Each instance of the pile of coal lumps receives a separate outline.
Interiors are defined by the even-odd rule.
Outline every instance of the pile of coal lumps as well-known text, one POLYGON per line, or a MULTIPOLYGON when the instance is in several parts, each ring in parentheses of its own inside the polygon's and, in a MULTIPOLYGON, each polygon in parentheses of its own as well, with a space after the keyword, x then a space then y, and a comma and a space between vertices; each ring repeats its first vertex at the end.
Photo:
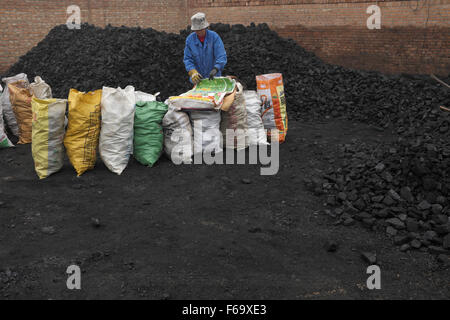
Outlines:
MULTIPOLYGON (((312 53, 307 51, 292 40, 282 38, 265 24, 245 26, 239 25, 214 24, 210 27, 221 35, 227 51, 228 63, 224 71, 224 75, 235 75, 250 89, 256 89, 255 75, 276 72, 283 73, 289 115, 291 119, 303 119, 331 117, 340 117, 371 122, 383 127, 392 124, 397 125, 399 121, 408 122, 410 117, 419 117, 432 106, 442 103, 450 104, 450 97, 443 87, 427 76, 390 76, 375 72, 363 72, 325 63, 312 53)), ((35 47, 22 57, 4 74, 9 76, 22 72, 27 73, 31 80, 37 74, 50 84, 56 96, 62 98, 67 96, 70 88, 86 91, 99 89, 105 86, 120 86, 133 85, 138 90, 152 93, 161 92, 161 100, 185 92, 190 86, 183 62, 185 40, 190 32, 189 28, 177 34, 160 32, 150 28, 107 26, 103 28, 83 23, 80 30, 69 30, 66 25, 57 26, 35 47)))
MULTIPOLYGON (((342 162, 332 167, 321 179, 321 187, 326 189, 327 201, 339 223, 350 225, 359 222, 368 227, 385 231, 402 250, 420 249, 446 255, 450 250, 450 112, 440 111, 440 105, 450 107, 450 90, 427 75, 387 75, 377 72, 366 72, 328 64, 290 39, 284 39, 265 24, 255 25, 250 26, 217 24, 211 26, 223 39, 228 55, 228 63, 223 74, 237 76, 248 89, 256 89, 255 75, 276 72, 283 73, 289 119, 317 120, 338 118, 366 122, 378 130, 388 130, 393 132, 396 140, 376 147, 359 143, 340 146, 339 151, 342 162)), ((25 55, 4 74, 10 76, 24 71, 31 79, 37 74, 50 84, 56 97, 66 98, 70 88, 87 91, 108 87, 133 85, 138 90, 151 93, 161 92, 161 100, 187 91, 190 87, 183 62, 185 40, 190 32, 189 28, 173 34, 135 27, 98 27, 84 23, 80 30, 70 30, 64 25, 57 26, 35 47, 25 55)), ((441 77, 443 81, 450 83, 448 74, 441 77)))

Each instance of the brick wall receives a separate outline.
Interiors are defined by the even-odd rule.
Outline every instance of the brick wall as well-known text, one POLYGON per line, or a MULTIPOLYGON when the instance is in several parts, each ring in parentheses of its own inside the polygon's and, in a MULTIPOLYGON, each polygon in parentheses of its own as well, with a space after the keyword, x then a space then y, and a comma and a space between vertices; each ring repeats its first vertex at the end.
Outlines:
POLYGON ((188 0, 188 15, 201 11, 206 13, 210 22, 220 22, 234 24, 240 23, 245 25, 251 22, 260 23, 265 22, 282 36, 291 38, 307 49, 314 52, 325 61, 353 68, 381 71, 391 73, 434 73, 446 75, 450 72, 450 0, 388 1, 340 0, 270 0, 266 1, 246 0, 188 0), (381 30, 368 30, 366 21, 370 15, 366 13, 367 8, 376 3, 381 9, 381 30))
POLYGON ((39 42, 53 26, 65 23, 67 19, 66 9, 70 4, 80 5, 82 22, 87 22, 102 26, 109 24, 148 27, 169 32, 177 32, 188 25, 190 16, 196 12, 201 11, 207 13, 209 22, 239 23, 247 25, 252 22, 259 23, 266 22, 283 36, 292 38, 305 48, 314 52, 325 61, 349 67, 387 72, 427 73, 448 74, 450 70, 450 0, 386 1, 342 0, 158 0, 0 0, 0 73, 4 71, 20 57, 39 42), (381 30, 367 30, 366 21, 369 16, 366 12, 367 6, 378 3, 382 12, 381 30))

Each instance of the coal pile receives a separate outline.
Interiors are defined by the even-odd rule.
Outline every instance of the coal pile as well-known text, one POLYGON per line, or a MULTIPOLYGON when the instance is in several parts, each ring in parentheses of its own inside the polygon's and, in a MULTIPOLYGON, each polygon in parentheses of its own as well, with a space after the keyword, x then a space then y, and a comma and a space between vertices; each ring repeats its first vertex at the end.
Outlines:
MULTIPOLYGON (((364 72, 326 64, 312 53, 305 50, 292 40, 282 38, 265 24, 245 26, 240 25, 212 24, 211 29, 219 33, 223 40, 228 54, 228 63, 223 74, 238 76, 249 89, 256 89, 255 75, 276 72, 283 72, 289 116, 293 119, 340 117, 368 121, 382 127, 419 118, 432 106, 450 104, 450 97, 443 87, 427 76, 389 76, 374 72, 364 72)), ((170 34, 149 29, 108 26, 104 29, 83 23, 81 30, 70 30, 64 25, 57 26, 35 47, 10 68, 7 75, 25 72, 32 78, 36 75, 42 76, 51 86, 57 97, 66 97, 71 87, 86 91, 98 89, 105 85, 114 87, 119 86, 133 85, 139 90, 151 93, 161 92, 161 99, 185 92, 190 86, 183 62, 184 41, 190 32, 189 28, 177 34, 170 34)))
POLYGON ((402 251, 417 249, 427 250, 436 254, 450 254, 450 144, 448 132, 450 121, 450 115, 436 112, 429 118, 424 120, 424 126, 415 131, 399 135, 396 142, 375 149, 371 146, 359 143, 339 146, 338 156, 341 160, 341 165, 332 168, 320 179, 316 182, 316 186, 322 187, 327 195, 327 204, 333 208, 331 213, 337 220, 337 224, 352 225, 358 221, 366 227, 385 232, 402 251))
MULTIPOLYGON (((212 24, 211 29, 219 33, 223 40, 228 54, 228 63, 223 74, 236 76, 250 89, 256 89, 255 75, 276 72, 283 73, 289 115, 290 119, 315 120, 337 117, 366 122, 380 130, 392 130, 398 141, 375 148, 359 143, 341 146, 339 154, 343 163, 330 169, 317 185, 326 186, 328 200, 339 223, 350 226, 359 221, 368 228, 384 230, 404 250, 426 248, 432 252, 441 253, 450 251, 450 112, 439 111, 439 105, 450 107, 450 90, 427 75, 386 75, 376 72, 365 72, 327 64, 289 39, 281 38, 265 24, 245 26, 238 25, 212 24)), ((102 29, 85 23, 80 30, 68 30, 65 25, 54 27, 48 36, 9 69, 7 76, 26 72, 31 80, 37 74, 51 85, 56 97, 67 97, 70 87, 85 91, 99 89, 104 85, 113 87, 131 85, 142 91, 152 93, 161 92, 161 99, 184 92, 190 88, 183 62, 184 43, 190 29, 183 30, 178 34, 169 34, 149 29, 108 26, 102 29)), ((441 77, 445 82, 450 83, 450 77, 441 77)))
MULTIPOLYGON (((342 163, 331 168, 323 178, 322 186, 326 186, 327 204, 334 208, 332 215, 336 217, 337 223, 350 226, 359 221, 363 226, 385 232, 402 251, 415 250, 426 250, 435 254, 450 254, 450 112, 441 111, 431 98, 425 99, 421 97, 416 103, 420 102, 419 106, 410 102, 410 108, 396 115, 396 121, 389 126, 397 140, 388 144, 381 144, 374 148, 361 142, 340 146, 338 153, 342 163)), ((449 90, 436 83, 435 90, 441 92, 443 97, 448 96, 449 90)), ((417 82, 411 84, 411 88, 417 86, 417 82)))
POLYGON ((81 30, 69 30, 66 25, 57 26, 50 31, 46 38, 24 56, 20 58, 18 62, 9 69, 8 74, 15 74, 19 72, 26 72, 30 80, 36 75, 41 75, 52 88, 55 96, 63 98, 68 96, 70 88, 86 91, 100 89, 104 86, 123 87, 133 85, 136 89, 150 93, 160 92, 165 97, 186 91, 189 87, 185 70, 183 64, 184 41, 180 35, 163 33, 148 29, 107 26, 105 29, 83 23, 81 30))

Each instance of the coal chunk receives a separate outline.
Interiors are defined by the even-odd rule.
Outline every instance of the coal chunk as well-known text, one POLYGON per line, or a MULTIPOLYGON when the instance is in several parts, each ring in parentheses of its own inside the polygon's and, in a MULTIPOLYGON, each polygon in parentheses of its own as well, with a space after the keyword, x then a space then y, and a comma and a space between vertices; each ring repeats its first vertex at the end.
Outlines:
POLYGON ((373 265, 377 263, 377 257, 376 253, 370 252, 363 252, 362 251, 361 256, 365 261, 371 265, 373 265))
POLYGON ((428 201, 424 200, 423 201, 419 203, 418 208, 421 210, 427 210, 431 208, 431 206, 428 201))
POLYGON ((446 235, 443 239, 443 248, 446 249, 450 249, 450 234, 448 235, 446 235))
POLYGON ((405 224, 400 219, 396 218, 390 218, 392 219, 387 219, 386 222, 388 224, 396 229, 401 230, 401 229, 405 229, 405 224))
POLYGON ((409 187, 403 187, 402 189, 401 187, 400 194, 401 198, 410 203, 414 202, 414 198, 409 187))
POLYGON ((327 252, 335 252, 337 251, 339 246, 337 242, 332 240, 328 240, 325 244, 325 248, 327 252))
POLYGON ((415 239, 411 241, 410 246, 415 249, 419 249, 422 245, 422 244, 419 240, 415 239))

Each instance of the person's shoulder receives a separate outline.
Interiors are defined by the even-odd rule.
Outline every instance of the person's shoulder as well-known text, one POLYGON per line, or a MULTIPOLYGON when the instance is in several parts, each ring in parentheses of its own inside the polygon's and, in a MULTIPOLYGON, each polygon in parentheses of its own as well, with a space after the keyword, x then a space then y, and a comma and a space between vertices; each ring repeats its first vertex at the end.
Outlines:
POLYGON ((193 39, 196 34, 197 33, 193 32, 188 36, 187 35, 186 42, 190 42, 194 40, 193 39))
POLYGON ((211 37, 208 39, 212 39, 214 42, 218 41, 222 41, 222 40, 219 34, 214 31, 208 30, 209 37, 211 37))
POLYGON ((214 31, 210 30, 208 30, 208 32, 212 37, 216 38, 220 38, 219 34, 214 31))

